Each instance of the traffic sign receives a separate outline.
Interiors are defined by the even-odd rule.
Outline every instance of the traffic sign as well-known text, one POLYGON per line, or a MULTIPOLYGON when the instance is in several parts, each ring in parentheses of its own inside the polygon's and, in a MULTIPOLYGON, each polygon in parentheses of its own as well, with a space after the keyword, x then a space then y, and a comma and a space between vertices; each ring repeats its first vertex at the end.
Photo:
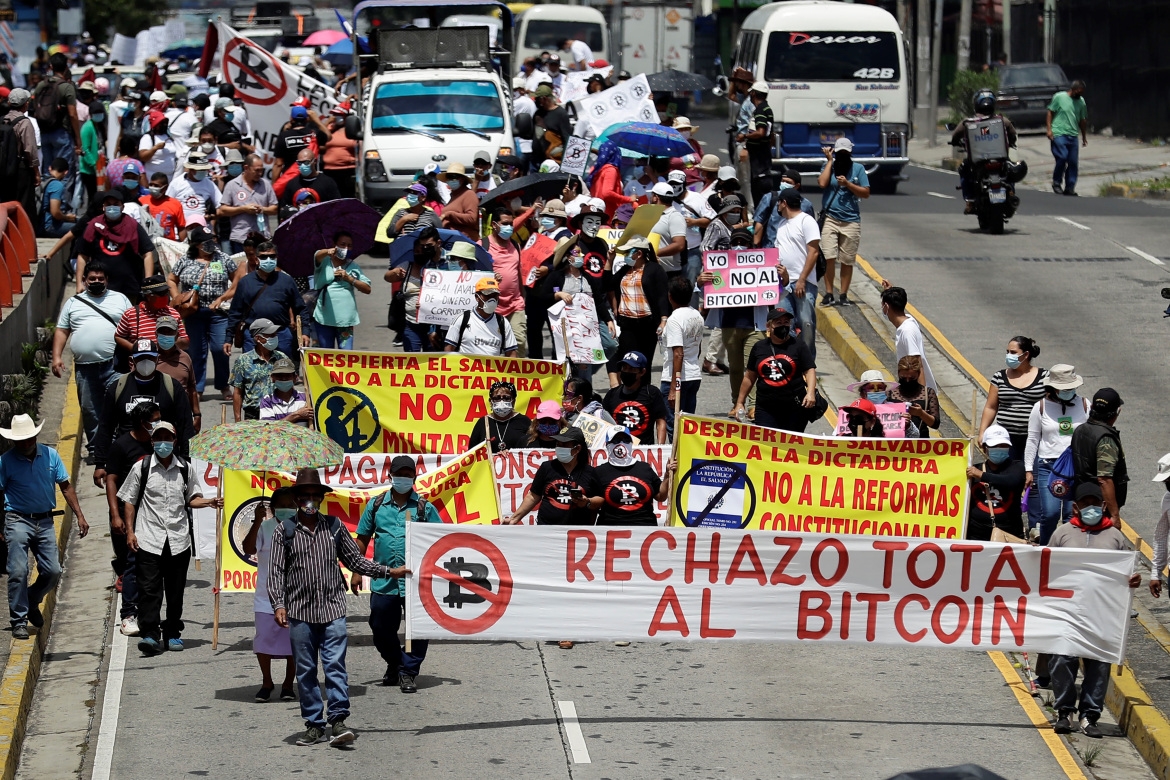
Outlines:
POLYGON ((442 628, 456 634, 471 635, 483 632, 493 625, 502 617, 511 598, 513 583, 511 573, 506 560, 497 546, 483 537, 468 533, 453 533, 442 538, 428 549, 419 566, 419 598, 428 615, 442 628), (499 588, 493 592, 489 577, 491 573, 487 565, 466 560, 466 555, 452 554, 450 559, 440 564, 440 558, 460 549, 484 555, 495 570, 499 588), (463 609, 464 604, 481 604, 490 605, 479 616, 472 618, 457 617, 452 611, 463 609), (433 588, 435 576, 449 582, 448 594, 442 599, 444 606, 436 599, 433 588))
POLYGON ((232 84, 244 102, 263 106, 275 104, 285 96, 288 86, 282 65, 273 55, 242 37, 230 41, 225 48, 223 56, 223 71, 227 81, 232 84))

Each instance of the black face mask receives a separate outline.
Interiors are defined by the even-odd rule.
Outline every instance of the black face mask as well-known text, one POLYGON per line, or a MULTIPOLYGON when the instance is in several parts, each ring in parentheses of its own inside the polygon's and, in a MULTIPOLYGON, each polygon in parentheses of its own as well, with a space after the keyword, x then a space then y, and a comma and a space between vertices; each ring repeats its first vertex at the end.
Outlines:
POLYGON ((639 379, 639 375, 633 372, 623 371, 619 373, 622 384, 628 388, 635 386, 639 379))
POLYGON ((917 379, 904 380, 900 378, 898 380, 899 388, 903 393, 912 395, 917 393, 921 386, 917 379))
POLYGON ((87 283, 87 292, 94 297, 100 297, 106 292, 107 286, 104 282, 87 283))
POLYGON ((791 332, 791 326, 787 325, 775 325, 772 330, 772 334, 774 338, 780 341, 784 341, 787 340, 791 332))
POLYGON ((418 248, 418 256, 420 259, 429 260, 435 257, 437 248, 432 245, 425 245, 418 248))
POLYGON ((864 428, 869 421, 869 418, 865 416, 855 415, 849 415, 847 419, 848 426, 851 430, 860 426, 864 428))

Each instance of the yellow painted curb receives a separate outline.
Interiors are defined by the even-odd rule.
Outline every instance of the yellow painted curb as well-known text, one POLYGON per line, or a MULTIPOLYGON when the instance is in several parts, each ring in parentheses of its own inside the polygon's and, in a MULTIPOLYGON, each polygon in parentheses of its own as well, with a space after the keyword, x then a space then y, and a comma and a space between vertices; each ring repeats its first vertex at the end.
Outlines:
MULTIPOLYGON (((52 623, 57 592, 55 588, 45 596, 42 607, 45 624, 27 641, 11 640, 11 650, 0 681, 0 780, 12 780, 18 767, 28 714, 52 623)), ((58 434, 57 449, 75 486, 80 464, 81 413, 77 397, 76 378, 72 375, 67 387, 62 420, 58 434)), ((65 514, 57 518, 56 527, 58 547, 62 561, 73 524, 72 510, 66 505, 65 514)), ((30 581, 35 575, 35 569, 29 572, 30 581)))
POLYGON ((882 369, 886 376, 890 376, 877 357, 861 340, 845 321, 839 312, 829 307, 817 310, 817 329, 852 374, 858 378, 865 370, 882 369))
POLYGON ((1106 697, 1106 703, 1127 737, 1134 745, 1158 778, 1162 780, 1170 780, 1170 723, 1151 701, 1144 689, 1128 668, 1123 666, 1120 674, 1111 674, 1109 687, 1106 697))

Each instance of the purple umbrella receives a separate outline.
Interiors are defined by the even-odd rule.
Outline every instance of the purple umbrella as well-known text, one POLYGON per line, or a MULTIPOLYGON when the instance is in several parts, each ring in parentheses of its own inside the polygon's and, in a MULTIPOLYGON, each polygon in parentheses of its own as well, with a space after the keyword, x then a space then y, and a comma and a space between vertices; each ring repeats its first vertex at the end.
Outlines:
POLYGON ((356 257, 370 250, 375 244, 375 234, 381 215, 371 207, 354 198, 347 198, 309 205, 281 223, 275 231, 274 238, 281 268, 292 276, 312 276, 315 270, 314 257, 316 251, 333 247, 335 233, 348 232, 354 241, 350 257, 356 257))

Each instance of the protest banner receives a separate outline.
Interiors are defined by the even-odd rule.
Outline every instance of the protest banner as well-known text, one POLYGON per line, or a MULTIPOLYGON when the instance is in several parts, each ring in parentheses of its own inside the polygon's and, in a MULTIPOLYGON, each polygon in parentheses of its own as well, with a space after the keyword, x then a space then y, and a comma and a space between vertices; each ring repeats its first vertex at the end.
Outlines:
POLYGON ((564 362, 566 353, 565 337, 568 339, 568 357, 574 365, 599 365, 607 362, 601 340, 600 327, 595 302, 591 295, 582 293, 574 295, 571 304, 558 300, 556 304, 549 308, 547 314, 553 338, 555 359, 564 362))
POLYGON ((586 168, 590 151, 590 140, 577 136, 572 136, 567 140, 560 168, 561 173, 579 176, 583 176, 586 168))
POLYGON ((413 639, 542 640, 551 637, 583 641, 622 640, 692 641, 711 640, 789 642, 976 650, 1027 650, 1121 663, 1133 594, 1127 583, 1138 559, 1134 551, 1036 547, 979 542, 794 535, 761 531, 633 527, 621 528, 538 526, 514 534, 505 529, 419 524, 412 526, 406 563, 410 570, 405 635, 413 639))
POLYGON ((576 132, 587 137, 596 137, 612 125, 625 122, 660 123, 660 118, 654 104, 653 95, 645 75, 640 74, 598 93, 584 96, 576 101, 578 118, 576 132))
POLYGON ((746 250, 707 251, 703 253, 703 268, 715 275, 714 282, 703 285, 703 306, 708 309, 754 306, 776 307, 780 300, 782 287, 777 250, 772 247, 746 250))
POLYGON ((571 71, 565 72, 562 82, 558 99, 562 104, 567 104, 573 101, 578 100, 587 96, 587 81, 593 76, 599 74, 608 80, 614 66, 606 66, 598 69, 589 68, 581 71, 571 71))
POLYGON ((489 413, 488 392, 493 381, 508 380, 518 387, 517 411, 532 417, 542 400, 560 401, 563 390, 563 365, 552 361, 465 355, 458 353, 382 353, 305 349, 303 362, 309 393, 314 403, 317 428, 339 444, 345 452, 462 453, 468 449, 471 428, 478 419, 489 413))
POLYGON ((536 281, 535 272, 544 261, 553 256, 558 243, 550 237, 538 233, 530 236, 521 254, 521 266, 520 271, 524 286, 532 288, 536 281))
MULTIPOLYGON (((875 404, 878 418, 882 425, 885 438, 905 438, 906 422, 902 417, 910 405, 906 403, 899 402, 893 403, 875 404)), ((838 410, 838 420, 835 432, 836 436, 845 436, 849 435, 848 412, 842 408, 838 410)))
MULTIPOLYGON (((191 509, 195 545, 194 556, 197 560, 211 560, 215 559, 217 531, 217 509, 208 507, 191 509)), ((219 485, 219 466, 192 458, 191 467, 198 480, 198 491, 206 498, 216 497, 219 485)))
POLYGON ((723 420, 685 415, 677 425, 679 467, 672 508, 672 525, 740 528, 840 535, 853 534, 964 539, 968 505, 968 440, 819 438, 723 420))
POLYGON ((499 500, 495 486, 493 467, 488 443, 484 442, 469 451, 441 466, 416 477, 415 488, 418 493, 433 504, 445 523, 456 524, 477 524, 500 525, 501 516, 499 500))
POLYGON ((463 313, 476 307, 475 285, 482 278, 495 278, 492 272, 462 271, 447 271, 435 269, 426 269, 423 273, 416 320, 417 323, 439 325, 446 328, 456 321, 463 313))

